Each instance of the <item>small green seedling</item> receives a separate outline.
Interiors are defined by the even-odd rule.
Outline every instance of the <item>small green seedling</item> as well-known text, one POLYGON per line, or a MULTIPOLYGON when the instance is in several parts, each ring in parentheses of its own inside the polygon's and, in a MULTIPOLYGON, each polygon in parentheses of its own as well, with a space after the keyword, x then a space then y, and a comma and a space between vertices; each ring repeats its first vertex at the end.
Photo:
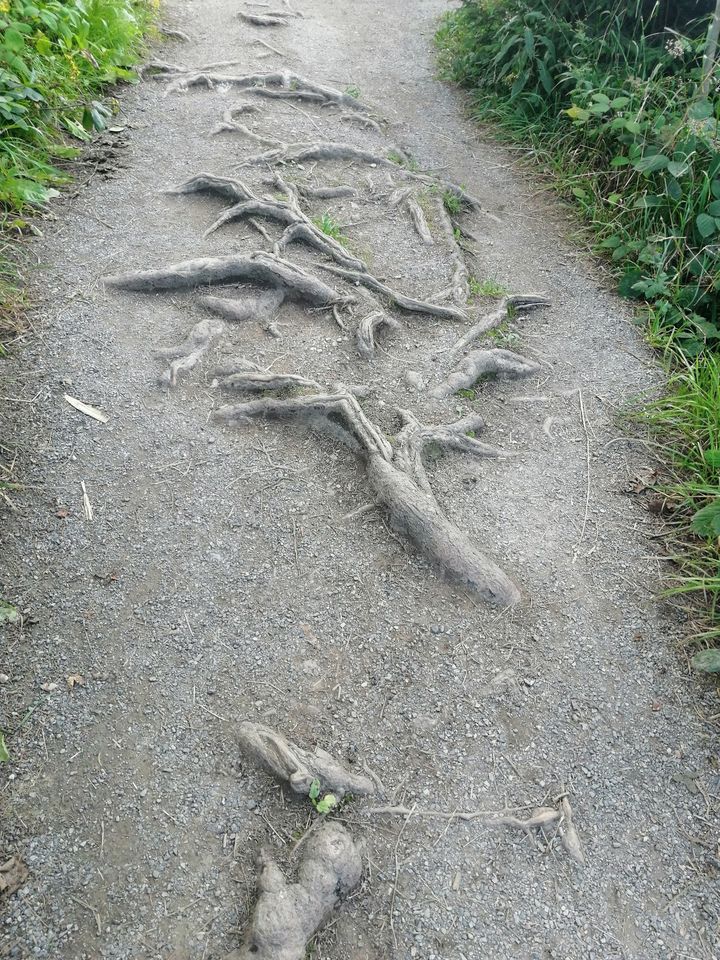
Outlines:
POLYGON ((321 815, 325 815, 338 806, 338 798, 332 793, 328 793, 320 799, 320 780, 314 779, 311 784, 308 796, 316 811, 321 815))
POLYGON ((312 222, 326 235, 334 239, 338 242, 342 244, 346 243, 348 238, 344 236, 340 225, 328 212, 319 217, 312 222))
POLYGON ((355 85, 350 85, 346 87, 345 92, 347 95, 355 99, 359 99, 361 95, 361 91, 359 87, 355 85))
POLYGON ((471 400, 475 400, 475 393, 474 389, 469 389, 465 388, 457 391, 457 395, 465 399, 471 400))
POLYGON ((462 206, 462 201, 460 197, 451 190, 446 190, 443 194, 443 203, 447 211, 452 215, 460 213, 462 206))
POLYGON ((2 731, 0 731, 0 763, 4 763, 10 761, 10 755, 8 750, 4 739, 4 735, 2 731))

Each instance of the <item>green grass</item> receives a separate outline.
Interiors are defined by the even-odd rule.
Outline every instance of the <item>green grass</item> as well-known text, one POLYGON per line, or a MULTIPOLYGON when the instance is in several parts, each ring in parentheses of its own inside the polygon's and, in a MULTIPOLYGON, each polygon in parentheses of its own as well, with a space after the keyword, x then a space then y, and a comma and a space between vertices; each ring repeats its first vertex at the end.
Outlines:
POLYGON ((473 114, 502 140, 532 148, 532 160, 548 172, 555 190, 576 207, 593 251, 605 258, 621 295, 635 302, 650 343, 660 351, 670 377, 665 397, 637 412, 665 454, 669 478, 662 488, 673 514, 677 562, 670 592, 704 600, 709 614, 709 633, 720 638, 720 99, 698 96, 707 23, 696 16, 715 9, 710 0, 661 5, 645 0, 602 3, 597 0, 464 0, 462 7, 444 16, 436 37, 442 74, 473 91, 473 114))
MULTIPOLYGON (((78 147, 107 125, 113 112, 99 97, 110 84, 135 79, 131 68, 138 58, 143 38, 157 9, 157 0, 0 0, 0 229, 4 238, 16 238, 32 230, 31 215, 54 197, 58 187, 70 180, 66 164, 79 154, 78 147)), ((12 267, 13 258, 0 254, 0 336, 12 335, 22 301, 18 279, 12 267)))
POLYGON ((509 294, 509 290, 502 285, 491 279, 479 280, 472 275, 469 279, 469 290, 471 298, 482 297, 501 297, 509 294))
POLYGON ((337 241, 339 243, 345 245, 348 243, 348 238, 343 235, 341 225, 327 212, 320 217, 313 220, 313 223, 326 235, 337 241))

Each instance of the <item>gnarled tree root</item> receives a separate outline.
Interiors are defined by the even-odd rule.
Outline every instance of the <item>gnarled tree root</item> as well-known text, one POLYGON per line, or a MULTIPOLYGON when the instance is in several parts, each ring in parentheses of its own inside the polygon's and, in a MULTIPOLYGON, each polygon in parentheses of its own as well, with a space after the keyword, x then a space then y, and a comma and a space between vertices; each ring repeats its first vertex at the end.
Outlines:
POLYGON ((147 71, 148 75, 160 79, 169 79, 173 81, 168 88, 168 92, 198 87, 212 88, 218 86, 225 86, 246 90, 250 93, 262 95, 274 91, 291 98, 306 99, 308 95, 316 102, 330 106, 337 106, 354 112, 371 113, 371 109, 356 98, 328 86, 317 83, 290 71, 286 71, 241 75, 216 73, 207 68, 201 68, 193 72, 179 66, 174 68, 172 64, 163 64, 161 69, 156 69, 151 73, 147 71))
POLYGON ((270 397, 221 408, 215 418, 228 423, 241 424, 251 418, 291 418, 303 420, 313 428, 324 431, 360 455, 377 502, 385 508, 392 527, 411 542, 447 579, 474 590, 488 601, 504 606, 514 605, 520 598, 519 590, 497 565, 474 546, 465 533, 452 523, 439 507, 431 491, 422 466, 422 452, 429 441, 449 449, 458 449, 475 456, 499 455, 499 451, 481 444, 464 432, 481 428, 477 418, 442 428, 424 428, 411 415, 405 414, 405 427, 398 436, 398 449, 394 450, 377 427, 365 415, 357 400, 349 391, 340 388, 334 393, 318 393, 283 399, 270 397))
POLYGON ((222 226, 239 220, 260 217, 286 225, 286 230, 274 246, 274 254, 280 257, 291 243, 299 241, 307 243, 347 269, 365 270, 365 263, 348 253, 342 245, 332 237, 326 235, 310 220, 300 207, 298 191, 276 175, 272 183, 287 196, 286 202, 257 197, 242 181, 201 173, 176 188, 165 192, 173 194, 188 194, 200 192, 210 192, 236 201, 231 207, 227 208, 205 232, 205 236, 213 233, 222 226))
POLYGON ((430 391, 433 398, 440 399, 447 397, 463 389, 471 388, 482 376, 494 375, 504 379, 519 379, 531 376, 540 369, 538 364, 511 351, 503 349, 474 350, 462 359, 454 371, 450 373, 446 381, 430 391))
POLYGON ((503 298, 495 310, 483 317, 475 324, 451 347, 451 353, 459 353, 482 335, 498 326, 515 314, 521 314, 534 309, 549 306, 551 302, 543 296, 530 294, 526 295, 511 295, 503 298))
POLYGON ((236 322, 257 321, 266 332, 279 339, 281 334, 275 321, 276 315, 286 298, 286 292, 281 289, 271 289, 260 293, 257 297, 247 298, 243 300, 222 298, 210 295, 202 297, 199 302, 213 313, 226 319, 236 322))
POLYGON ((119 289, 142 291, 184 289, 207 285, 245 283, 253 283, 281 290, 288 299, 303 301, 317 307, 326 307, 352 302, 352 298, 345 297, 296 265, 260 250, 248 256, 235 255, 213 258, 203 258, 176 263, 158 270, 135 271, 106 278, 107 283, 119 289))
POLYGON ((240 726, 238 734, 241 750, 262 763, 280 780, 287 783, 295 793, 307 796, 314 781, 318 781, 320 793, 331 792, 341 799, 347 792, 359 796, 369 796, 375 793, 375 785, 371 779, 348 770, 324 750, 317 748, 311 753, 289 741, 276 731, 262 724, 244 721, 240 726))
POLYGON ((338 905, 359 883, 362 875, 362 856, 349 831, 336 821, 323 823, 304 843, 297 881, 289 884, 267 850, 262 851, 258 859, 258 897, 253 916, 242 946, 226 956, 224 960, 304 960, 308 942, 327 920, 338 905))
POLYGON ((457 241, 452 221, 445 207, 444 201, 440 197, 436 205, 437 217, 449 246, 453 262, 453 273, 451 283, 451 294, 454 302, 460 305, 467 304, 469 293, 469 276, 461 248, 457 241))
POLYGON ((349 281, 379 292, 398 307, 409 312, 421 313, 445 319, 460 321, 467 320, 467 314, 459 308, 431 303, 406 296, 391 289, 366 271, 355 271, 322 264, 321 268, 344 278, 349 281))
MULTIPOLYGON (((336 142, 321 141, 317 142, 303 142, 290 144, 281 149, 273 150, 246 158, 241 165, 274 164, 291 162, 304 163, 315 161, 323 161, 344 160, 368 164, 393 170, 396 175, 401 177, 429 185, 439 185, 454 195, 464 204, 493 218, 498 219, 486 211, 479 200, 466 192, 463 188, 451 181, 425 173, 410 170, 381 155, 357 148, 349 144, 336 142)), ((402 151, 392 148, 396 152, 402 156, 402 151)))
POLYGON ((368 360, 372 358, 375 352, 376 342, 376 335, 381 331, 394 331, 400 329, 400 323, 393 317, 377 307, 360 320, 356 332, 356 345, 361 356, 368 360))
POLYGON ((213 339, 220 335, 224 329, 224 325, 221 321, 204 319, 195 325, 184 342, 176 347, 170 348, 160 348, 155 351, 156 356, 173 360, 159 379, 160 384, 172 387, 176 385, 179 374, 189 372, 207 351, 213 339))

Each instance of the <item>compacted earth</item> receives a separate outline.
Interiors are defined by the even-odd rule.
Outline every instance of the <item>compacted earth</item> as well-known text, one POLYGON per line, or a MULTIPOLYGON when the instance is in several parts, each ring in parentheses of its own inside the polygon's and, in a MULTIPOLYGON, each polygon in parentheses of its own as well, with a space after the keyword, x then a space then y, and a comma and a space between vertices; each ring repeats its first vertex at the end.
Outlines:
POLYGON ((659 519, 645 509, 642 490, 656 466, 652 447, 622 417, 638 396, 663 388, 660 375, 627 311, 569 243, 562 211, 465 117, 461 97, 436 78, 431 41, 443 0, 293 0, 293 6, 208 0, 171 0, 164 13, 170 34, 139 84, 123 91, 112 125, 33 246, 36 317, 21 356, 2 362, 2 453, 24 482, 2 522, 1 594, 22 616, 4 625, 0 717, 12 759, 2 767, 2 853, 20 858, 30 872, 17 891, 1 898, 0 957, 216 960, 239 948, 256 904, 256 857, 262 847, 291 881, 329 822, 362 854, 362 875, 288 953, 246 942, 247 955, 368 960, 717 958, 720 954, 719 779, 708 716, 718 713, 714 693, 688 674, 677 650, 690 629, 681 612, 656 600, 664 563, 659 519), (320 746, 356 775, 371 771, 374 796, 347 796, 326 818, 243 750, 237 734, 243 721, 265 724, 308 752, 320 746), (503 293, 547 298, 542 306, 504 308, 503 293), (390 471, 405 493, 383 487, 377 470, 390 471), (185 260, 230 258, 148 275, 185 260), (386 289, 420 300, 401 309, 386 289), (484 333, 458 341, 492 312, 484 333), (231 216, 206 235, 222 212, 239 203, 231 216), (166 192, 199 176, 184 194, 166 192), (367 290, 369 273, 386 287, 367 290))

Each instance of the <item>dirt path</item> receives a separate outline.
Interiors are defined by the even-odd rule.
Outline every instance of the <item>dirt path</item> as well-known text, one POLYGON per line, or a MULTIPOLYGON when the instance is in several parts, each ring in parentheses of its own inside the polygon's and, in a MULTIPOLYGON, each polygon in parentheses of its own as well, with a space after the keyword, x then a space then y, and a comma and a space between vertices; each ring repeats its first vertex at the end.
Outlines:
MULTIPOLYGON (((254 899, 254 852, 266 841, 291 875, 298 860, 289 850, 308 820, 308 807, 239 755, 236 729, 247 718, 274 726, 307 747, 319 744, 359 771, 364 762, 384 781, 386 802, 411 808, 410 819, 365 815, 366 800, 345 807, 344 821, 366 845, 365 879, 314 944, 317 958, 704 958, 718 957, 718 767, 697 712, 698 687, 678 670, 672 649, 685 624, 652 600, 658 572, 657 527, 628 490, 653 464, 646 447, 618 433, 616 411, 658 375, 627 314, 567 244, 558 214, 464 118, 457 95, 434 79, 431 37, 443 0, 355 4, 345 0, 295 0, 305 16, 276 29, 242 25, 228 0, 176 0, 168 17, 192 39, 164 48, 162 58, 189 67, 233 59, 227 74, 288 70, 358 96, 390 123, 380 131, 356 121, 365 114, 308 100, 267 98, 221 86, 176 92, 152 79, 123 96, 116 167, 98 172, 37 244, 41 333, 20 363, 5 370, 2 443, 17 453, 30 488, 3 529, 1 594, 24 608, 25 625, 3 628, 8 648, 0 704, 13 755, 3 793, 3 849, 23 855, 32 877, 4 906, 0 957, 217 959, 237 946, 254 899), (202 235, 228 203, 208 195, 166 196, 162 191, 202 172, 240 178, 256 193, 278 200, 268 164, 238 168, 245 157, 269 149, 236 131, 212 135, 225 110, 241 101, 261 108, 237 119, 268 140, 341 141, 384 156, 394 143, 409 154, 404 170, 431 170, 480 198, 485 212, 463 210, 457 221, 477 237, 465 255, 470 273, 519 293, 544 291, 553 303, 472 346, 508 348, 538 365, 527 379, 489 381, 471 396, 431 397, 453 367, 451 348, 471 323, 391 310, 401 327, 378 332, 373 358, 360 357, 353 329, 370 307, 343 308, 341 331, 330 312, 289 301, 278 313, 278 340, 254 320, 227 324, 173 390, 157 384, 167 364, 153 349, 178 345, 208 313, 195 290, 134 294, 104 286, 106 276, 203 256, 244 255, 270 246, 245 220, 202 235), (361 456, 305 425, 260 421, 233 426, 212 417, 222 403, 243 402, 212 385, 218 368, 239 356, 278 373, 372 388, 360 401, 382 444, 399 433, 398 406, 435 425, 478 413, 488 426, 481 439, 513 455, 479 460, 457 452, 425 459, 438 510, 521 587, 520 604, 503 610, 439 577, 406 538, 391 530, 386 509, 346 516, 375 498, 361 456), (587 864, 571 860, 554 825, 546 835, 421 817, 426 810, 530 811, 567 791, 587 864), (69 407, 66 392, 107 413, 104 426, 69 407), (85 483, 94 519, 84 515, 80 482, 85 483)), ((356 196, 301 202, 313 219, 329 213, 357 256, 390 286, 419 298, 437 298, 457 267, 456 248, 442 230, 438 189, 394 170, 355 161, 308 162, 280 167, 285 180, 307 186, 351 185, 356 196), (429 221, 433 246, 418 238, 406 200, 389 201, 400 186, 412 186, 429 221)), ((317 266, 330 260, 298 242, 284 254, 345 295, 359 290, 317 266)), ((468 306, 473 320, 494 306, 482 298, 468 306)), ((284 228, 262 220, 274 241, 284 228)))

